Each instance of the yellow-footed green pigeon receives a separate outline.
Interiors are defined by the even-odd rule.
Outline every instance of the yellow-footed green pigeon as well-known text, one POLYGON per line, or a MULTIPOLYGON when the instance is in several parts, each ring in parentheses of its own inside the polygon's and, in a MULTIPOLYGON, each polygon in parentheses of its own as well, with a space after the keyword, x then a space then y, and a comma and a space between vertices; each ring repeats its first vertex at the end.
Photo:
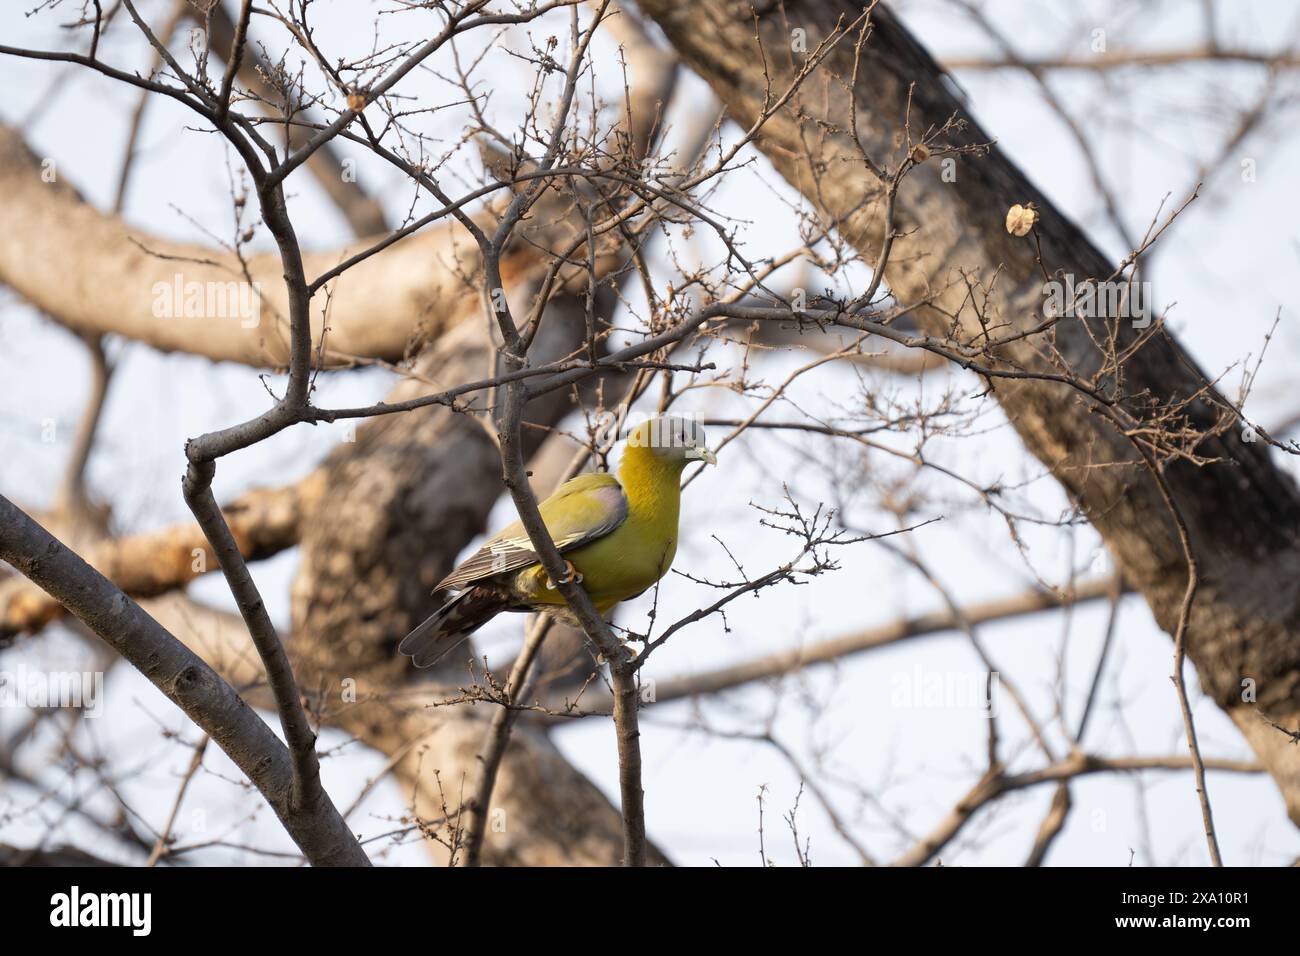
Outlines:
MULTIPOLYGON (((566 482, 538 507, 557 549, 565 557, 567 570, 584 587, 602 617, 620 602, 643 593, 668 571, 677 549, 681 471, 691 460, 716 464, 716 457, 706 447, 703 427, 691 419, 664 416, 648 420, 630 431, 617 477, 607 473, 582 474, 566 482)), ((502 611, 539 611, 576 625, 561 594, 544 570, 520 521, 500 531, 438 584, 434 591, 460 591, 403 639, 398 648, 419 667, 431 666, 502 611)))

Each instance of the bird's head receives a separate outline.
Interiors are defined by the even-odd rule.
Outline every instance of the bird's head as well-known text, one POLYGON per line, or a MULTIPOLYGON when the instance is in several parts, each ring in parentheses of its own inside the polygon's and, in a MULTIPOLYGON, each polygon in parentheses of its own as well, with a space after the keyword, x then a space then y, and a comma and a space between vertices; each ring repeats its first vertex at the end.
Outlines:
POLYGON ((641 423, 630 430, 627 437, 628 453, 653 455, 655 460, 675 465, 680 468, 693 461, 700 461, 717 465, 717 457, 706 447, 706 438, 703 426, 693 419, 676 416, 660 416, 641 423))

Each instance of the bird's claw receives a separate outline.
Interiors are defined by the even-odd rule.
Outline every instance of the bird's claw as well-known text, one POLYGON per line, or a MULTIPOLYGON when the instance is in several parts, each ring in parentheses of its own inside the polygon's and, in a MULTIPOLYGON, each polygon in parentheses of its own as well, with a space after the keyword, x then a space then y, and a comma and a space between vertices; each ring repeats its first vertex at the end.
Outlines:
MULTIPOLYGON (((560 581, 561 584, 575 583, 580 585, 583 581, 583 576, 569 560, 564 561, 565 572, 560 581)), ((557 585, 549 575, 546 580, 546 585, 549 590, 557 590, 557 585)))

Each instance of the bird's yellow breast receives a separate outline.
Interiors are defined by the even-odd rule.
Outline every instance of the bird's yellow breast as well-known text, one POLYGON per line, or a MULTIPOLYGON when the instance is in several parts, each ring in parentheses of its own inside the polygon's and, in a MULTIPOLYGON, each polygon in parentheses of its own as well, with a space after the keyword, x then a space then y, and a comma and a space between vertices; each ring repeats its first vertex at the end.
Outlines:
MULTIPOLYGON (((680 504, 680 467, 660 463, 650 455, 635 455, 630 451, 618 478, 628 499, 628 517, 612 532, 565 555, 582 576, 582 585, 602 613, 622 601, 634 597, 648 589, 668 571, 676 555, 680 504)), ((557 590, 549 587, 546 572, 538 565, 525 570, 517 583, 538 603, 559 605, 565 602, 557 590)))

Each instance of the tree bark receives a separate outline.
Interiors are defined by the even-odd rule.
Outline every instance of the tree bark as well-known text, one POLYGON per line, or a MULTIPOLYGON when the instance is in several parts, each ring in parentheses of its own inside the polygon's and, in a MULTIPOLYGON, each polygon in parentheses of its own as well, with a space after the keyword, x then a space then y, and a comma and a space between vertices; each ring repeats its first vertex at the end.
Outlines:
MULTIPOLYGON (((1209 433, 1195 449, 1214 463, 1167 462, 1163 475, 1188 526, 1201 577, 1185 644, 1205 690, 1231 716, 1278 784, 1292 819, 1300 825, 1300 749, 1261 716, 1291 728, 1300 720, 1300 495, 1292 481, 1274 466, 1264 442, 1246 443, 1209 392, 1177 412, 1173 424, 1209 433)), ((933 335, 955 335, 975 343, 983 330, 970 303, 972 283, 990 321, 1025 330, 1043 322, 1043 284, 1034 237, 1014 238, 1003 226, 1010 205, 1033 202, 1041 216, 1036 235, 1048 273, 1101 280, 1114 273, 1111 263, 994 144, 985 152, 956 155, 956 182, 943 181, 941 163, 933 156, 905 177, 897 199, 896 239, 884 276, 903 304, 934 298, 916 314, 921 328, 933 335)), ((955 147, 993 141, 970 116, 944 72, 888 10, 875 7, 870 37, 855 56, 856 35, 843 37, 793 102, 766 125, 756 143, 782 176, 811 201, 870 262, 880 253, 886 191, 867 167, 851 135, 854 105, 860 143, 877 166, 897 167, 907 153, 906 128, 913 142, 957 116, 967 124, 944 138, 955 147)), ((1127 581, 1143 594, 1162 628, 1174 631, 1187 582, 1187 567, 1172 517, 1132 445, 1069 386, 1036 379, 997 379, 991 389, 1029 450, 1047 466, 1101 534, 1127 581)), ((757 119, 769 90, 783 90, 806 56, 792 51, 793 30, 803 29, 808 51, 862 15, 864 6, 844 0, 797 0, 753 6, 724 0, 643 0, 641 8, 658 22, 682 58, 707 80, 741 127, 757 119)), ((1206 378, 1171 336, 1156 334, 1124 362, 1121 386, 1129 413, 1145 420, 1198 394, 1206 378)), ((1031 371, 1060 373, 1051 350, 1082 378, 1104 367, 1106 326, 1067 318, 1050 333, 1006 347, 1003 357, 1031 371)), ((1117 339, 1121 349, 1135 343, 1139 333, 1121 321, 1117 339)))

